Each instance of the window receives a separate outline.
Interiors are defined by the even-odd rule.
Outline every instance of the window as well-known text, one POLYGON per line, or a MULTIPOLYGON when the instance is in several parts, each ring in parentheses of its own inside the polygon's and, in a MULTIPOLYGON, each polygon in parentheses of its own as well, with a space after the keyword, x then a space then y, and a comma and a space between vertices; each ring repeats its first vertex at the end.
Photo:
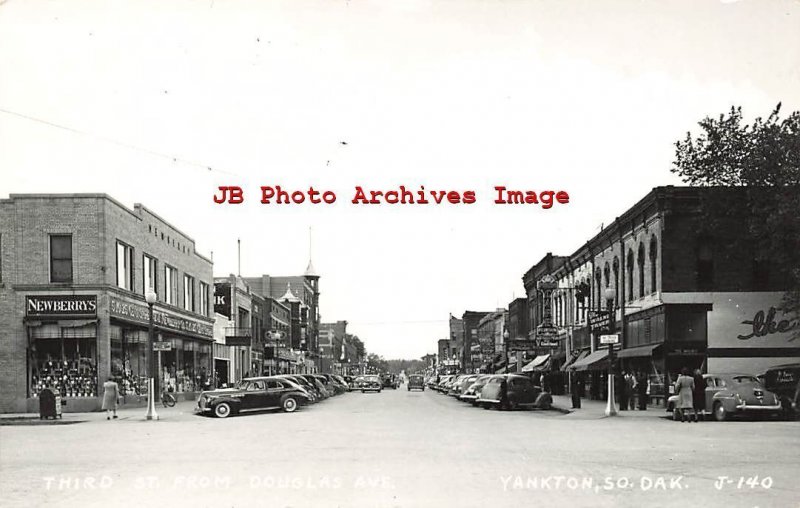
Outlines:
POLYGON ((204 316, 209 316, 209 285, 203 282, 200 282, 200 314, 204 316))
POLYGON ((184 303, 183 307, 185 310, 195 312, 194 289, 194 278, 190 276, 185 274, 184 277, 184 303))
POLYGON ((124 289, 131 290, 133 289, 133 269, 132 264, 133 252, 133 248, 117 240, 117 258, 116 262, 117 286, 124 289))
POLYGON ((698 245, 697 254, 697 283, 702 288, 709 288, 713 283, 713 255, 711 246, 709 240, 704 240, 698 245))
POLYGON ((651 293, 655 293, 657 290, 657 241, 655 237, 651 238, 649 254, 650 262, 650 271, 651 293))
POLYGON ((597 290, 596 303, 596 307, 598 310, 601 309, 602 296, 601 279, 601 272, 599 268, 597 268, 595 276, 595 285, 597 290))
POLYGON ((178 292, 177 284, 177 270, 171 266, 165 265, 165 289, 164 300, 166 304, 176 305, 178 292))
POLYGON ((157 283, 157 259, 145 254, 143 257, 143 293, 146 294, 151 288, 158 296, 157 283))
POLYGON ((645 280, 644 281, 645 271, 644 267, 645 259, 645 255, 644 248, 643 244, 640 244, 638 250, 637 259, 639 284, 638 285, 639 297, 641 298, 644 296, 645 280))
POLYGON ((614 284, 615 296, 615 300, 618 306, 621 301, 621 297, 624 296, 620 290, 619 278, 620 268, 619 263, 619 259, 615 256, 613 263, 614 284))
POLYGON ((627 256, 627 267, 626 265, 628 279, 627 281, 628 297, 629 302, 634 299, 633 289, 634 285, 633 283, 634 267, 634 259, 633 252, 629 248, 627 256))
POLYGON ((71 283, 73 280, 72 263, 72 235, 50 235, 50 282, 57 283, 71 283))
POLYGON ((250 383, 247 389, 247 391, 262 391, 265 389, 264 386, 264 381, 255 381, 250 383))

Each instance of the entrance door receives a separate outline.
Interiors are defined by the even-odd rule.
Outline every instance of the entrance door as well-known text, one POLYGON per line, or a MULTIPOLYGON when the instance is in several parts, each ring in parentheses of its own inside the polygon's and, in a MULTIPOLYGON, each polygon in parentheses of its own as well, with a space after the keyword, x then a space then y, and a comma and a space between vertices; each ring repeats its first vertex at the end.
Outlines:
POLYGON ((218 359, 214 358, 214 366, 216 374, 216 384, 215 388, 221 388, 223 384, 227 384, 229 381, 229 361, 224 359, 218 359))

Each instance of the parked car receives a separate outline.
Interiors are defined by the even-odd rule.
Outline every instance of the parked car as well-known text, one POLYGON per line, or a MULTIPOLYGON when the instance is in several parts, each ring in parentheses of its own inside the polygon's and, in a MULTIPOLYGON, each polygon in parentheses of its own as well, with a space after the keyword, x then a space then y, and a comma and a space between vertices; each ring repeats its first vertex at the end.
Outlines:
POLYGON ((441 377, 439 381, 436 385, 436 391, 441 392, 445 391, 447 388, 447 384, 455 377, 452 375, 446 375, 441 377))
POLYGON ((477 374, 461 376, 455 381, 451 385, 448 391, 448 395, 455 397, 459 397, 463 392, 467 388, 471 385, 478 376, 477 374))
POLYGON ((512 410, 517 408, 536 407, 543 409, 549 409, 552 403, 552 397, 548 394, 544 394, 540 399, 541 389, 533 384, 531 379, 524 375, 508 374, 491 377, 483 387, 476 402, 486 408, 491 408, 512 410), (506 380, 507 392, 507 399, 503 401, 501 395, 502 380, 506 380))
POLYGON ((481 390, 488 380, 496 375, 484 374, 476 377, 474 381, 469 385, 459 397, 460 400, 471 402, 473 405, 477 405, 476 400, 480 395, 481 390))
POLYGON ((315 375, 309 374, 299 374, 296 376, 302 377, 308 381, 311 384, 316 387, 323 399, 326 399, 332 396, 333 394, 315 375))
MULTIPOLYGON (((729 374, 725 375, 705 374, 703 376, 706 384, 705 391, 705 411, 711 413, 717 421, 724 421, 734 416, 749 414, 778 415, 783 411, 779 398, 776 394, 765 389, 755 376, 747 374, 729 374)), ((672 395, 667 402, 667 411, 671 411, 676 418, 678 413, 674 410, 678 400, 678 395, 672 395)))
POLYGON ((408 379, 407 388, 409 392, 413 389, 417 389, 423 391, 425 390, 424 379, 422 375, 410 375, 408 379))
POLYGON ((312 397, 312 402, 318 402, 324 399, 324 398, 319 390, 316 385, 313 384, 301 375, 295 375, 286 374, 282 375, 273 376, 275 377, 287 379, 294 382, 298 384, 309 392, 312 397))
POLYGON ((376 375, 368 375, 364 376, 360 384, 360 389, 363 394, 367 391, 374 391, 381 392, 383 386, 380 377, 376 375))
POLYGON ((763 384, 767 390, 776 394, 780 400, 784 416, 794 418, 800 416, 800 363, 795 363, 776 366, 769 369, 762 375, 764 379, 763 384))
POLYGON ((284 378, 272 377, 245 378, 237 383, 235 387, 202 392, 198 398, 197 412, 208 413, 220 418, 225 418, 233 414, 244 412, 279 408, 286 412, 294 412, 297 408, 310 402, 312 396, 303 388, 294 382, 284 378))

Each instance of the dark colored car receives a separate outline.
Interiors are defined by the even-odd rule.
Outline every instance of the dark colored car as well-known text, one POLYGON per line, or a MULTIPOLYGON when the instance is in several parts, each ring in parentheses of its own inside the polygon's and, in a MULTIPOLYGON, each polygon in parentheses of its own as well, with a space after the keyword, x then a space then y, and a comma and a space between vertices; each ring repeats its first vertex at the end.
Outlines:
POLYGON ((393 374, 385 374, 381 376, 382 384, 382 388, 388 388, 397 389, 399 386, 399 382, 397 376, 393 374))
POLYGON ((275 377, 287 379, 294 382, 304 388, 312 397, 311 402, 318 402, 324 398, 321 394, 317 387, 302 376, 298 375, 283 374, 274 376, 275 377))
POLYGON ((407 389, 410 391, 413 389, 418 389, 424 392, 425 388, 424 377, 421 375, 410 375, 408 379, 407 389))
POLYGON ((483 387, 476 402, 486 408, 494 407, 498 409, 505 409, 512 410, 516 408, 531 407, 537 407, 548 410, 553 400, 547 393, 540 399, 541 390, 533 384, 532 380, 526 376, 510 374, 491 377, 483 387), (502 387, 505 380, 507 395, 504 401, 502 395, 502 387))
POLYGON ((333 394, 315 375, 309 374, 299 374, 296 376, 302 377, 315 387, 320 394, 323 399, 329 398, 333 394))
POLYGON ((245 378, 238 382, 234 388, 201 392, 196 410, 201 413, 210 413, 220 418, 224 418, 242 412, 279 408, 286 412, 293 412, 300 406, 309 403, 312 397, 306 390, 296 383, 285 378, 273 377, 245 378))
MULTIPOLYGON (((748 374, 728 374, 724 375, 710 374, 704 374, 703 377, 706 383, 705 392, 705 411, 710 412, 717 421, 723 421, 733 416, 749 414, 776 415, 782 412, 780 401, 777 395, 765 389, 756 377, 748 374)), ((678 395, 672 395, 667 402, 667 411, 673 411, 678 400, 678 395)))
POLYGON ((374 391, 381 392, 383 387, 380 377, 376 375, 368 375, 364 376, 360 383, 360 388, 362 393, 365 393, 367 391, 374 391))
POLYGON ((764 382, 764 386, 767 390, 776 394, 780 401, 785 417, 796 417, 800 416, 800 363, 775 366, 767 370, 763 376, 764 382))

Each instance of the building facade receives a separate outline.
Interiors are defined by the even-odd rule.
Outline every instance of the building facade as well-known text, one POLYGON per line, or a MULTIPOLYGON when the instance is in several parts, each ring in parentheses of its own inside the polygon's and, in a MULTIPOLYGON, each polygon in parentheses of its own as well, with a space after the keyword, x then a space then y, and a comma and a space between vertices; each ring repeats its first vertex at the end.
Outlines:
POLYGON ((0 402, 0 412, 36 411, 39 391, 48 386, 58 391, 66 402, 65 411, 99 410, 102 382, 109 378, 117 379, 123 394, 133 402, 144 392, 148 375, 148 336, 149 308, 143 296, 151 287, 158 298, 152 309, 157 338, 167 349, 154 356, 162 386, 187 399, 211 384, 213 370, 212 261, 196 252, 194 240, 139 203, 131 210, 105 194, 14 195, 0 201, 0 316, 3 339, 0 343, 0 381, 6 395, 0 402))

